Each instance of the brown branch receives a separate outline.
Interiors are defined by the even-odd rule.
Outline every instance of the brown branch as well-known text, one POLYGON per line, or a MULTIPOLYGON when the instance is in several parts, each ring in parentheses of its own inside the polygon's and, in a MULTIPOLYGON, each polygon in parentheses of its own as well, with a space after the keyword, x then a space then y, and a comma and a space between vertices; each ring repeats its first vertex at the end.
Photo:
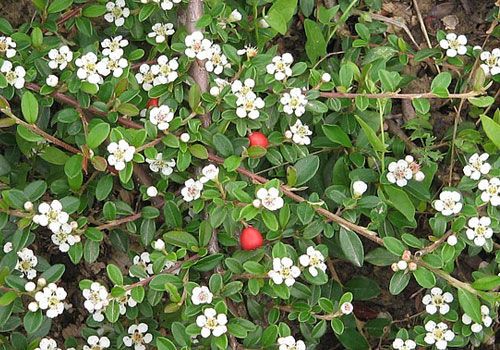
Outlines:
POLYGON ((96 227, 99 230, 108 230, 114 228, 123 224, 126 223, 134 221, 140 218, 142 214, 140 213, 136 213, 129 216, 127 216, 123 218, 111 221, 107 223, 96 227))
MULTIPOLYGON (((335 92, 320 92, 320 97, 331 98, 355 98, 359 96, 370 98, 379 99, 383 98, 398 99, 411 99, 409 100, 420 98, 437 99, 441 99, 443 98, 431 92, 423 93, 400 93, 396 92, 374 93, 349 93, 335 92)), ((466 99, 472 97, 480 96, 486 94, 483 92, 479 92, 472 91, 465 93, 456 93, 448 94, 444 99, 466 99)))
MULTIPOLYGON (((313 206, 313 209, 320 215, 327 219, 337 223, 342 226, 357 233, 362 236, 380 245, 383 245, 383 241, 375 232, 351 222, 321 207, 313 206)), ((252 172, 242 167, 240 167, 235 170, 241 174, 249 178, 256 183, 263 184, 269 181, 267 179, 252 172)), ((291 189, 284 185, 280 185, 280 189, 286 196, 299 203, 303 202, 307 202, 307 200, 300 196, 294 193, 291 189)), ((211 153, 208 154, 208 159, 215 163, 220 164, 224 164, 224 159, 211 153)))
POLYGON ((447 232, 444 235, 430 245, 416 252, 414 255, 418 257, 431 253, 443 244, 448 238, 449 237, 455 233, 451 230, 447 232))

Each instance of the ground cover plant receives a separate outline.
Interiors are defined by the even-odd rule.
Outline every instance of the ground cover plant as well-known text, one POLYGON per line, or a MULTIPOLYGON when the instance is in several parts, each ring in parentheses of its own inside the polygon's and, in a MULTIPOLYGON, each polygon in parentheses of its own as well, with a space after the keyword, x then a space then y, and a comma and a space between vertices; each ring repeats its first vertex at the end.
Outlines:
POLYGON ((398 349, 495 348, 499 297, 500 114, 498 103, 500 75, 499 4, 495 1, 268 0, 35 0, 0 2, 0 348, 21 350, 188 349, 398 349))

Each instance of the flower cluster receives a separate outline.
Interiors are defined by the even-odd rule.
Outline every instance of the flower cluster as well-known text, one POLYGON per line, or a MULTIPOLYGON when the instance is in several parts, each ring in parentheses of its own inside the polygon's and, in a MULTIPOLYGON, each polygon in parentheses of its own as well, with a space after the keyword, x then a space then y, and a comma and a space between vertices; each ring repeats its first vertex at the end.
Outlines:
POLYGON ((202 169, 202 175, 198 181, 192 178, 185 181, 184 186, 181 190, 181 194, 186 202, 190 202, 197 199, 201 198, 201 193, 204 187, 204 184, 210 181, 218 181, 219 168, 212 164, 209 164, 202 169))
POLYGON ((256 193, 256 198, 253 202, 253 206, 258 208, 258 207, 262 206, 270 211, 274 211, 278 210, 283 207, 284 203, 284 199, 280 197, 280 193, 278 189, 274 187, 268 189, 264 188, 260 188, 256 193))
POLYGON ((420 169, 419 164, 415 162, 412 156, 409 155, 404 158, 406 159, 401 159, 396 162, 391 162, 388 167, 388 172, 386 176, 388 181, 396 184, 400 187, 404 187, 408 184, 408 180, 413 179, 417 181, 424 181, 425 175, 420 169))

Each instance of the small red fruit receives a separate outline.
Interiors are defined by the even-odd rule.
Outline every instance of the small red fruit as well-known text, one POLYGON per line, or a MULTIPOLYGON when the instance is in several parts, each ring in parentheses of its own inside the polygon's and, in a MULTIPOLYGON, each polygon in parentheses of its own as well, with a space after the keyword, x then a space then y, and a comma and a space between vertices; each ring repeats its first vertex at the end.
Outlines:
POLYGON ((258 146, 262 147, 267 148, 269 144, 269 142, 267 138, 263 133, 257 131, 252 133, 248 136, 248 137, 250 144, 250 146, 258 146))
POLYGON ((263 238, 260 232, 256 229, 251 226, 249 226, 243 230, 240 236, 240 244, 243 250, 253 250, 261 247, 263 243, 263 238))
POLYGON ((146 105, 146 106, 148 109, 154 107, 158 107, 159 104, 158 99, 159 98, 151 98, 153 99, 149 99, 146 105))

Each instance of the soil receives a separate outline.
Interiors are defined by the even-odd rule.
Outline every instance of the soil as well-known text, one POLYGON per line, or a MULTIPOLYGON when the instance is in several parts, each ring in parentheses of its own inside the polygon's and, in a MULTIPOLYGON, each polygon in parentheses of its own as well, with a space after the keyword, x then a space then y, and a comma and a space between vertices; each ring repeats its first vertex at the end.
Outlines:
MULTIPOLYGON (((470 43, 482 43, 490 24, 485 20, 494 5, 494 0, 454 0, 449 1, 429 0, 418 0, 418 4, 429 35, 433 39, 434 34, 439 30, 455 31, 468 37, 470 43)), ((345 282, 357 275, 364 275, 376 280, 383 293, 374 301, 365 301, 356 305, 355 313, 363 321, 375 318, 381 313, 390 313, 394 319, 404 319, 422 310, 420 303, 422 290, 413 280, 406 290, 398 296, 388 295, 388 286, 391 274, 388 268, 380 268, 369 265, 360 269, 341 261, 334 261, 341 280, 345 282)), ((79 307, 82 303, 82 297, 78 287, 77 281, 95 276, 96 272, 104 268, 106 260, 127 261, 120 256, 110 256, 108 247, 104 247, 98 262, 91 265, 81 263, 76 269, 65 254, 59 254, 50 243, 50 233, 47 231, 47 242, 40 241, 39 251, 46 251, 50 257, 50 263, 64 263, 67 268, 62 280, 62 285, 68 292, 68 302, 79 307)), ((427 45, 411 0, 383 0, 383 9, 380 14, 390 18, 403 19, 419 46, 424 49, 427 45)), ((14 28, 32 20, 35 11, 30 0, 0 0, 0 17, 7 18, 14 28)), ((66 313, 53 324, 51 336, 61 341, 71 336, 79 336, 80 328, 84 323, 85 313, 76 308, 66 313)), ((277 42, 283 51, 292 52, 296 57, 304 56, 305 39, 303 32, 303 18, 297 18, 288 35, 277 42)), ((414 92, 429 91, 430 82, 435 74, 428 65, 422 64, 412 68, 416 79, 409 88, 414 92)), ((437 131, 445 130, 452 125, 454 118, 450 117, 453 110, 449 105, 444 108, 436 104, 433 108, 431 121, 437 131)), ((331 334, 327 334, 318 349, 338 349, 343 348, 331 334)), ((468 276, 470 269, 476 268, 479 261, 462 263, 463 272, 468 276)), ((391 27, 390 31, 402 36, 410 43, 408 36, 399 27, 391 27)), ((355 32, 348 23, 343 33, 350 31, 355 32)), ((405 107, 401 106, 403 117, 407 117, 405 107)), ((490 49, 499 45, 490 41, 490 49)), ((324 0, 325 4, 333 1, 324 0)), ((423 228, 423 236, 427 229, 423 228)), ((339 45, 333 42, 333 46, 339 45)), ((443 134, 439 131, 438 136, 443 134)))

